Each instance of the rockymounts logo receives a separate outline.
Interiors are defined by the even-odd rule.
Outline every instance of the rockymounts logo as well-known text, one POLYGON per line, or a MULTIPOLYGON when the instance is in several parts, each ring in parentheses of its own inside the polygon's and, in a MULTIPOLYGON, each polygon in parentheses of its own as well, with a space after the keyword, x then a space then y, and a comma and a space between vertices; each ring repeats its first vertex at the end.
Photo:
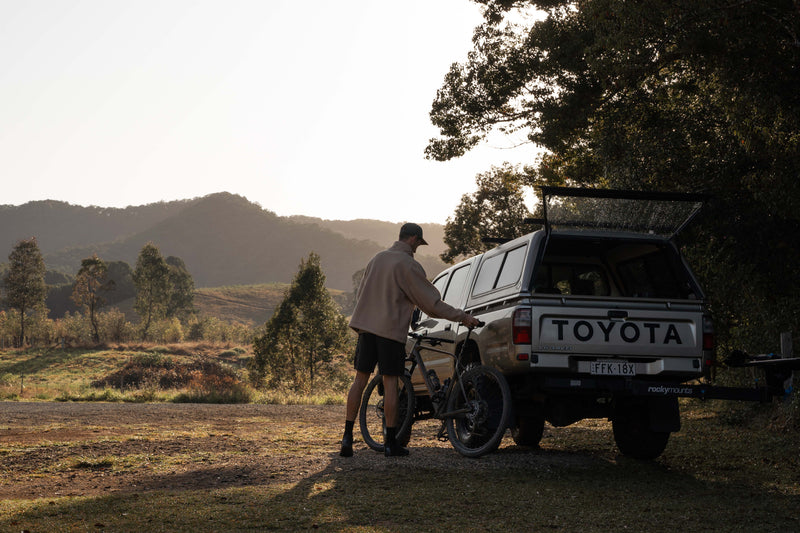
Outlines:
POLYGON ((661 394, 666 395, 670 394, 685 395, 690 395, 693 393, 693 389, 691 387, 673 386, 667 386, 662 385, 658 386, 648 386, 648 393, 653 394, 661 394))

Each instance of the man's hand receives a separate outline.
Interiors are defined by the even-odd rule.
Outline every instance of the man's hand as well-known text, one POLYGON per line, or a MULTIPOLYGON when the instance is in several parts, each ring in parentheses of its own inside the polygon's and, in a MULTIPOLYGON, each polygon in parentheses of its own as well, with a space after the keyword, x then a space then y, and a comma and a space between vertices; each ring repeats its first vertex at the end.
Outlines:
POLYGON ((478 319, 471 315, 472 314, 467 313, 465 318, 463 319, 461 323, 465 326, 471 328, 478 327, 481 323, 478 319))

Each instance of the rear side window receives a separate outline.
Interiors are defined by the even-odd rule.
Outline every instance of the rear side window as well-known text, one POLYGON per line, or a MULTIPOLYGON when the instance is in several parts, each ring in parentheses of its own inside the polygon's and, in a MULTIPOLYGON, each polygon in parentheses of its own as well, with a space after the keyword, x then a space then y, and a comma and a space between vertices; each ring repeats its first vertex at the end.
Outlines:
POLYGON ((491 257, 485 260, 481 265, 475 284, 473 291, 473 295, 477 295, 485 293, 491 290, 508 286, 515 284, 520 278, 525 261, 527 248, 526 246, 521 246, 512 250, 491 257))

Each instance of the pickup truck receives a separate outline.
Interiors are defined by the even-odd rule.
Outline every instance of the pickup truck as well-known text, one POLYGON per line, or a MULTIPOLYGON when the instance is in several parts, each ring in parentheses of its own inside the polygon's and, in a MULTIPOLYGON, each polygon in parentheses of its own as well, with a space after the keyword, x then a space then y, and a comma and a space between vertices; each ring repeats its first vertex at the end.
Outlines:
MULTIPOLYGON (((559 428, 587 418, 610 418, 615 440, 622 454, 640 458, 655 458, 664 451, 671 433, 680 430, 679 393, 686 382, 707 375, 714 361, 714 333, 701 288, 676 246, 676 237, 700 210, 706 198, 702 195, 543 187, 541 196, 544 227, 453 265, 432 279, 445 302, 472 313, 486 324, 472 332, 465 346, 466 330, 456 323, 415 313, 412 330, 455 341, 452 354, 461 354, 463 364, 484 364, 498 369, 507 379, 513 395, 512 437, 518 445, 538 446, 546 421, 559 428)), ((453 375, 453 358, 422 350, 427 367, 443 377, 453 375)), ((421 375, 412 376, 418 411, 425 409, 427 392, 421 375)))

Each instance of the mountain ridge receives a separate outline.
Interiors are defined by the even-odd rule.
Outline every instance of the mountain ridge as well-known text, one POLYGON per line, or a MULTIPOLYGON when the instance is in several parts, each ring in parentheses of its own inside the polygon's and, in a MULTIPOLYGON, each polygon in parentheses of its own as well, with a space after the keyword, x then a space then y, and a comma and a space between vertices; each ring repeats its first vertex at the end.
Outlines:
MULTIPOLYGON (((164 256, 175 255, 184 260, 198 287, 290 282, 302 260, 312 251, 319 256, 330 288, 352 291, 352 277, 372 256, 395 240, 399 224, 361 219, 354 221, 331 221, 303 216, 281 217, 242 196, 226 192, 219 192, 196 198, 121 208, 84 207, 53 200, 31 202, 18 206, 0 206, 0 243, 9 253, 18 239, 36 237, 48 268, 71 274, 77 272, 82 259, 95 253, 106 261, 122 260, 134 267, 140 248, 148 242, 156 243, 164 256)), ((416 256, 431 277, 446 266, 437 257, 426 253, 439 253, 431 247, 416 256)), ((426 240, 441 243, 442 225, 424 224, 426 240)))

